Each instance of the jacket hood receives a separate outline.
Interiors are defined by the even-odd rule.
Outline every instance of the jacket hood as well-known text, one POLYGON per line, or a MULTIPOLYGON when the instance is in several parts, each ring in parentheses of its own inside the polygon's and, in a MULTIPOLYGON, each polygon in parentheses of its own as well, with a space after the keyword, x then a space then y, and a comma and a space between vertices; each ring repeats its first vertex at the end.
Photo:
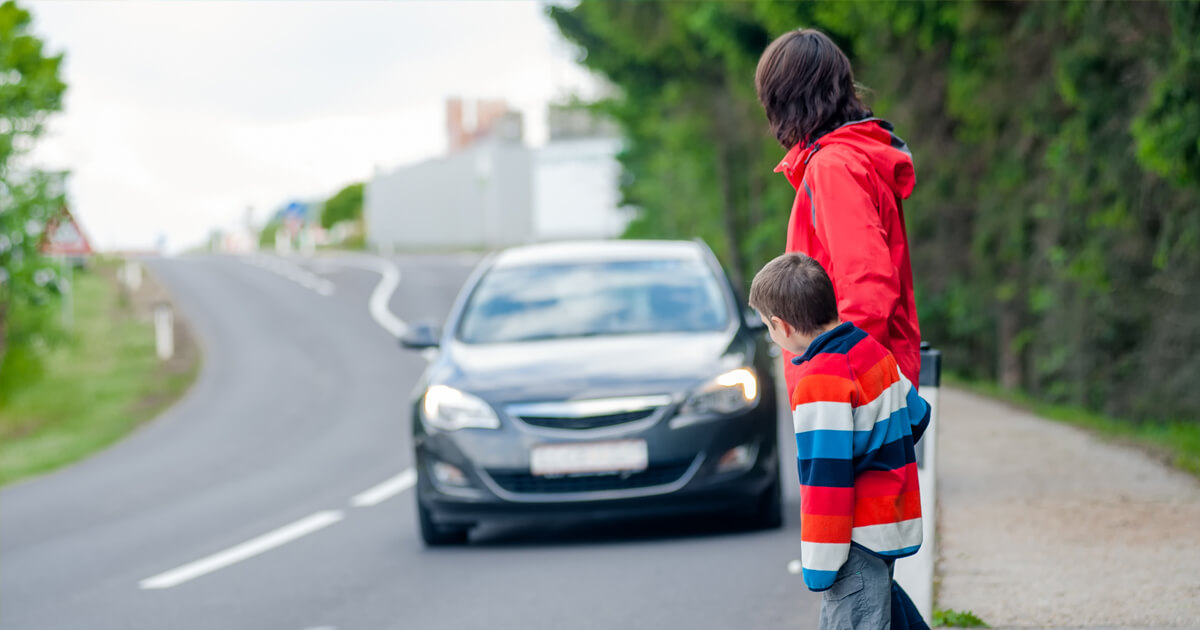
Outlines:
POLYGON ((806 166, 813 156, 824 148, 835 145, 847 146, 866 156, 879 176, 900 199, 907 199, 912 193, 915 183, 915 173, 911 153, 903 140, 893 133, 893 126, 887 121, 876 118, 868 118, 862 120, 850 122, 818 138, 808 145, 799 144, 792 148, 776 168, 774 172, 784 172, 794 187, 799 187, 803 180, 806 166))

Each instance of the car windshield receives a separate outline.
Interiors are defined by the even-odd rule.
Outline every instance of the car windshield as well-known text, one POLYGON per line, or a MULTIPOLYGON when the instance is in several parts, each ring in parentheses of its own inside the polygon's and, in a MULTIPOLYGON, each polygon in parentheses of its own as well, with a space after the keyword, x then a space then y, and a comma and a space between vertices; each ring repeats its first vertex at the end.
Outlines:
POLYGON ((729 312, 716 276, 708 266, 697 260, 641 260, 539 265, 494 269, 486 274, 471 296, 459 329, 459 338, 466 343, 479 344, 604 335, 713 331, 722 330, 728 325, 729 312))

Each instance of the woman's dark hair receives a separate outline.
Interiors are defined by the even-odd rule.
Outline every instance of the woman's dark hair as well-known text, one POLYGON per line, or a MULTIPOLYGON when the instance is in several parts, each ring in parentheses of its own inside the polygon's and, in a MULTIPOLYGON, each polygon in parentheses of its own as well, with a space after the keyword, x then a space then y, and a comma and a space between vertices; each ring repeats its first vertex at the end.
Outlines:
POLYGON ((760 58, 755 75, 756 90, 772 130, 782 145, 788 149, 800 143, 807 143, 845 123, 869 117, 873 114, 860 100, 856 90, 851 65, 845 54, 823 33, 809 28, 787 32, 771 43, 760 58))

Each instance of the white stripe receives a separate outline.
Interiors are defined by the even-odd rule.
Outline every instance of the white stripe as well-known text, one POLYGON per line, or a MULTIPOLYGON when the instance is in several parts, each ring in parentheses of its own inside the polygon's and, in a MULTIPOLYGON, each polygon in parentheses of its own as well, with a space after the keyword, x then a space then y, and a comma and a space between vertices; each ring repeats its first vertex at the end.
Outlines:
POLYGON ((817 430, 852 430, 859 432, 871 432, 877 423, 887 420, 895 411, 905 408, 907 392, 912 385, 902 377, 899 381, 895 382, 877 396, 872 402, 853 409, 848 402, 815 401, 798 405, 793 411, 794 433, 817 430), (848 412, 853 414, 853 427, 849 426, 847 420, 848 412))
POLYGON ((872 431, 875 424, 888 419, 894 411, 905 408, 905 396, 907 389, 912 386, 905 380, 900 380, 895 382, 883 391, 871 402, 856 409, 855 418, 855 430, 860 431, 872 431))
POLYGON ((801 541, 801 555, 803 567, 810 570, 836 571, 842 567, 848 557, 850 543, 821 543, 801 541))
POLYGON ((856 527, 852 531, 852 541, 878 553, 896 552, 904 549, 922 544, 923 533, 921 517, 895 523, 856 527))
POLYGON ((852 421, 853 415, 853 409, 848 402, 815 401, 798 405, 793 411, 793 424, 795 433, 818 430, 850 430, 854 428, 852 421))
POLYGON ((417 479, 416 471, 411 468, 403 471, 397 475, 353 497, 351 503, 356 507, 368 507, 376 505, 412 487, 417 479))
POLYGON ((340 511, 322 511, 238 545, 177 568, 143 580, 138 585, 143 589, 162 589, 169 588, 250 558, 326 527, 341 520, 345 515, 340 511))

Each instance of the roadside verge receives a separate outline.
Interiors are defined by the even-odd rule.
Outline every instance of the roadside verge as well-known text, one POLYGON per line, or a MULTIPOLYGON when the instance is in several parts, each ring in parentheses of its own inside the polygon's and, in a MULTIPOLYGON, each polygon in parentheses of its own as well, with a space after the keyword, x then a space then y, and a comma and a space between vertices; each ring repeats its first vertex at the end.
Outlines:
POLYGON ((1196 524, 1200 522, 1200 481, 1136 447, 1113 443, 1081 428, 1044 419, 1024 410, 956 388, 942 388, 939 457, 939 607, 973 612, 993 627, 1200 627, 1200 545, 1196 545, 1196 524))
POLYGON ((175 314, 174 357, 163 362, 156 358, 152 313, 155 303, 169 300, 167 293, 148 272, 136 290, 130 290, 116 280, 121 261, 101 259, 93 261, 87 270, 76 270, 73 280, 74 310, 69 339, 45 351, 43 375, 31 382, 22 384, 0 408, 0 485, 57 469, 112 444, 137 426, 153 418, 183 395, 198 374, 201 353, 183 317, 175 314))

